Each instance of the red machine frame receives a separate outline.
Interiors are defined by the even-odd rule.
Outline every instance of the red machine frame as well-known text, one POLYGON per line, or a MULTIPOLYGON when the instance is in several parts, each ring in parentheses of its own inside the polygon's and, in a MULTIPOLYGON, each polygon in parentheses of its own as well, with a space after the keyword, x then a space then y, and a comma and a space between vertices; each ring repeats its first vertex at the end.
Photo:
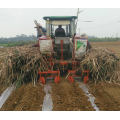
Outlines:
MULTIPOLYGON (((74 38, 73 45, 73 61, 75 61, 72 67, 72 70, 68 70, 68 75, 69 73, 68 80, 69 82, 73 83, 74 81, 75 76, 76 77, 81 77, 79 78, 83 77, 80 75, 76 75, 76 70, 75 69, 77 61, 78 62, 76 58, 75 57, 75 39, 80 39, 83 38, 87 39, 87 45, 86 52, 88 49, 88 38, 84 37, 78 37, 74 38)), ((87 76, 84 77, 84 83, 87 84, 89 80, 89 70, 85 71, 82 71, 82 73, 87 73, 87 76)))
POLYGON ((38 73, 40 76, 39 81, 43 84, 45 84, 45 79, 46 78, 51 78, 55 77, 55 79, 54 79, 56 84, 58 84, 60 81, 60 76, 59 78, 60 73, 59 69, 58 71, 51 71, 50 70, 43 72, 39 71, 38 73), (45 78, 43 77, 42 78, 41 74, 45 74, 45 77, 45 78), (53 75, 48 75, 49 73, 53 75))
MULTIPOLYGON (((52 70, 44 71, 39 71, 38 73, 40 76, 39 81, 43 84, 45 84, 45 78, 51 78, 55 77, 55 79, 54 79, 56 84, 58 84, 60 81, 60 75, 59 77, 60 73, 60 71, 58 68, 58 71, 50 71, 52 70), (44 74, 44 78, 42 75, 40 74, 44 74), (51 75, 48 75, 49 74, 51 75)), ((78 62, 77 59, 75 57, 75 39, 79 39, 84 38, 86 37, 78 37, 79 38, 74 38, 73 49, 73 57, 72 66, 72 70, 68 70, 68 75, 69 73, 68 80, 71 84, 72 83, 74 82, 74 78, 77 77, 81 77, 81 75, 76 75, 76 71, 75 68, 76 64, 79 64, 79 60, 78 62)), ((66 61, 64 61, 63 54, 63 40, 61 40, 61 61, 58 63, 61 65, 67 65, 68 62, 66 61)), ((88 83, 89 77, 89 70, 85 71, 82 71, 82 73, 87 73, 87 76, 84 77, 84 83, 88 83)), ((40 50, 39 41, 40 40, 52 40, 52 45, 54 49, 53 39, 49 38, 39 38, 38 43, 38 50, 40 50)), ((53 66, 52 57, 52 50, 51 53, 51 58, 49 59, 47 59, 50 63, 51 66, 53 66)), ((87 40, 87 45, 88 43, 88 39, 86 38, 87 40)), ((86 49, 86 50, 88 49, 88 45, 86 49)))

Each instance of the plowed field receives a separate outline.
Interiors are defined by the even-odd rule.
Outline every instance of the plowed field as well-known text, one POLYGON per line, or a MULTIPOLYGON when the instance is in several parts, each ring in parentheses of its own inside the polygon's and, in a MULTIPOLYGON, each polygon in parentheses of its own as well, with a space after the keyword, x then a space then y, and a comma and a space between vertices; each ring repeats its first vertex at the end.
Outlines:
MULTIPOLYGON (((51 91, 51 92, 53 104, 53 111, 94 111, 94 110, 91 104, 83 91, 75 81, 73 84, 71 84, 65 79, 66 75, 65 76, 61 76, 61 81, 60 83, 56 85, 53 80, 50 84, 52 88, 51 91)), ((44 90, 44 86, 43 86, 39 83, 35 86, 32 85, 32 83, 28 83, 30 84, 25 84, 20 87, 13 92, 3 105, 1 109, 1 110, 6 111, 6 110, 9 111, 41 111, 45 94, 44 90)), ((98 82, 96 86, 94 83, 94 80, 87 85, 89 89, 89 92, 96 98, 95 101, 96 104, 98 108, 102 111, 119 111, 120 109, 120 86, 113 83, 103 83, 103 85, 100 81, 98 85, 98 82)), ((115 50, 116 54, 120 57, 120 42, 99 42, 95 43, 91 43, 93 46, 100 47, 107 47, 107 48, 115 50)), ((0 80, 0 94, 8 87, 4 85, 3 81, 0 80)), ((4 57, 0 57, 1 61, 3 62, 5 59, 4 57)))

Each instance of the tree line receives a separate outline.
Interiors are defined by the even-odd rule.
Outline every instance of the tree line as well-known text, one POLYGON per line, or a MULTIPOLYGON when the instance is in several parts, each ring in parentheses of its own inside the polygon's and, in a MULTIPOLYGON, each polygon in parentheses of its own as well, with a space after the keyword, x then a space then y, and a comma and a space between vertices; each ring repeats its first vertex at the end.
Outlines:
POLYGON ((5 44, 10 43, 21 42, 30 41, 34 41, 36 39, 31 35, 27 36, 27 35, 22 34, 19 36, 17 35, 16 37, 4 38, 0 38, 0 44, 5 44))

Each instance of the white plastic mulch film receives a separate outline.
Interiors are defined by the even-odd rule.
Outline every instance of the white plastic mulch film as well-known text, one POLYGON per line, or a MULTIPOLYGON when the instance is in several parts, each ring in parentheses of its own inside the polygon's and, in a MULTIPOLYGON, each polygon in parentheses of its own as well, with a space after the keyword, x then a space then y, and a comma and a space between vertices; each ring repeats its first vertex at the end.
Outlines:
POLYGON ((47 57, 51 57, 52 45, 52 40, 39 40, 39 49, 41 53, 47 57))
POLYGON ((82 54, 83 55, 86 51, 87 45, 87 39, 85 38, 81 38, 79 39, 75 39, 75 58, 80 58, 82 54))

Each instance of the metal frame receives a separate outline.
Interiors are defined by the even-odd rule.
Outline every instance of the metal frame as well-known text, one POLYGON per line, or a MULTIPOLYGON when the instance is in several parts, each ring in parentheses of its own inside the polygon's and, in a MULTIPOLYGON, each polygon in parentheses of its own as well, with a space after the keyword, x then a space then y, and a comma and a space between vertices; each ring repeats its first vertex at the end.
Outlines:
MULTIPOLYGON (((81 75, 76 75, 76 65, 77 63, 78 65, 77 69, 78 67, 79 69, 80 64, 75 57, 75 39, 86 38, 87 40, 87 46, 86 51, 88 48, 88 38, 84 37, 78 37, 80 38, 76 38, 74 39, 73 48, 73 60, 71 64, 72 64, 72 70, 68 70, 68 75, 69 73, 68 80, 71 84, 72 83, 74 82, 74 78, 77 77, 81 77, 81 75)), ((43 84, 45 84, 45 78, 54 78, 56 84, 58 84, 60 81, 60 75, 59 77, 60 73, 60 71, 58 68, 58 71, 54 71, 50 70, 46 71, 39 71, 38 73, 40 76, 39 81, 43 84)), ((61 40, 61 61, 57 63, 61 64, 59 65, 62 66, 66 65, 70 62, 67 61, 64 61, 63 56, 63 40, 61 40)), ((89 70, 85 70, 87 71, 82 71, 82 73, 87 73, 87 76, 84 77, 84 83, 88 83, 89 79, 89 70)), ((39 40, 52 40, 52 47, 54 47, 53 43, 53 39, 47 38, 39 38, 38 42, 39 44, 39 40)), ((47 59, 50 63, 51 66, 55 65, 54 64, 52 60, 52 50, 51 52, 51 58, 49 59, 47 59)), ((40 47, 38 43, 38 50, 40 50, 40 47)))
POLYGON ((59 78, 60 72, 58 68, 58 71, 49 71, 51 70, 41 72, 40 69, 38 73, 40 75, 39 82, 42 82, 40 83, 45 84, 45 78, 54 78, 55 77, 55 79, 54 79, 56 84, 58 84, 60 81, 60 76, 59 78), (42 74, 45 74, 45 77, 42 77, 42 74), (48 75, 51 74, 53 75, 48 75))
MULTIPOLYGON (((68 80, 69 82, 73 83, 74 82, 74 78, 77 77, 81 78, 83 76, 79 75, 76 75, 76 71, 74 70, 68 70, 68 75, 69 73, 68 80)), ((85 71, 82 71, 82 73, 87 73, 87 76, 84 77, 84 83, 86 83, 87 84, 89 80, 89 70, 85 71)))

